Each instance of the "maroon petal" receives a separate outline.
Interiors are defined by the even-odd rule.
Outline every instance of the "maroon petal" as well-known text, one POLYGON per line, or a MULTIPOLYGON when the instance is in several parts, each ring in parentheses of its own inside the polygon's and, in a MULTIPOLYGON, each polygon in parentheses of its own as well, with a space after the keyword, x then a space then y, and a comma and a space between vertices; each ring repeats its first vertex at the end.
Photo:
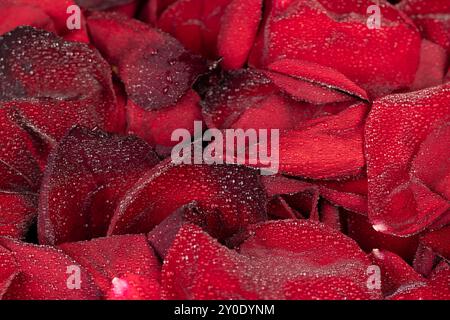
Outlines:
POLYGON ((0 146, 2 150, 0 157, 0 190, 9 190, 22 192, 25 191, 37 191, 39 187, 39 183, 41 176, 41 167, 39 162, 36 158, 38 151, 33 142, 33 141, 21 127, 15 123, 14 110, 9 110, 6 108, 0 108, 0 122, 2 125, 0 129, 0 133, 3 138, 0 142, 0 146))
POLYGON ((18 269, 17 264, 12 253, 0 245, 0 299, 2 299, 4 294, 5 294, 11 284, 13 280, 18 274, 18 269))
POLYGON ((308 120, 338 113, 348 107, 350 103, 327 104, 319 106, 291 99, 279 90, 261 70, 251 69, 247 69, 228 72, 216 83, 208 89, 202 103, 204 120, 210 128, 239 128, 244 130, 249 128, 258 129, 289 129, 302 126, 308 120))
POLYGON ((128 4, 135 1, 136 0, 74 0, 79 6, 89 10, 104 10, 123 5, 128 4))
POLYGON ((403 236, 419 232, 439 218, 450 206, 447 196, 447 191, 449 167, 446 154, 448 149, 448 127, 447 123, 450 118, 450 108, 447 102, 449 93, 449 86, 445 85, 407 94, 401 94, 389 96, 375 102, 366 124, 366 155, 368 166, 369 200, 369 217, 376 229, 380 231, 403 236), (444 160, 435 167, 434 161, 439 159, 444 160))
POLYGON ((152 299, 159 299, 160 293, 159 285, 160 273, 160 264, 144 235, 127 235, 123 236, 116 236, 96 239, 84 242, 66 243, 59 246, 66 254, 75 260, 82 266, 92 274, 95 284, 103 291, 104 295, 111 299, 143 300, 152 299))
POLYGON ((322 104, 336 102, 348 101, 356 98, 368 100, 366 92, 342 74, 331 68, 322 66, 312 62, 286 59, 281 59, 272 63, 267 67, 270 71, 265 74, 279 87, 295 98, 300 100, 304 100, 316 104, 322 104))
POLYGON ((261 19, 263 0, 233 0, 227 7, 224 14, 218 36, 218 53, 223 59, 222 64, 225 69, 238 69, 244 66, 254 42, 261 19))
POLYGON ((118 66, 119 75, 124 83, 129 98, 140 107, 146 110, 153 110, 174 105, 182 98, 191 87, 198 76, 206 70, 203 60, 187 51, 177 40, 139 21, 127 18, 122 15, 100 13, 92 16, 88 19, 89 29, 94 43, 105 56, 110 63, 118 66))
POLYGON ((365 89, 372 95, 379 94, 408 86, 412 84, 419 60, 420 42, 420 36, 417 30, 410 20, 392 6, 384 2, 379 4, 382 14, 382 28, 370 30, 367 26, 367 9, 374 3, 368 0, 353 2, 346 6, 339 5, 334 1, 314 0, 280 1, 267 1, 267 7, 268 13, 263 26, 260 30, 253 50, 250 59, 251 64, 258 67, 264 66, 283 58, 312 61, 317 64, 334 68, 365 89), (348 57, 354 57, 358 51, 354 63, 349 63, 348 57))
POLYGON ((199 208, 205 214, 197 218, 209 233, 218 238, 224 239, 243 229, 249 224, 264 220, 266 216, 266 199, 256 171, 242 166, 212 165, 174 165, 169 159, 154 168, 145 172, 140 180, 125 195, 118 206, 109 228, 108 235, 114 234, 137 233, 148 232, 161 222, 178 208, 193 201, 197 201, 199 208))
POLYGON ((189 219, 203 215, 197 207, 199 205, 194 201, 176 210, 159 224, 149 232, 148 236, 148 240, 158 255, 163 259, 166 257, 168 251, 182 226, 187 223, 189 223, 189 219))
POLYGON ((158 27, 174 36, 187 48, 196 53, 200 53, 209 58, 215 58, 217 55, 217 38, 220 30, 222 18, 227 7, 231 0, 178 0, 164 11, 158 22, 158 27))
POLYGON ((239 254, 222 246, 197 227, 189 225, 182 228, 169 252, 163 267, 162 278, 163 297, 170 299, 361 299, 378 298, 378 293, 369 291, 366 286, 366 270, 370 263, 364 253, 350 240, 341 234, 323 225, 302 220, 287 220, 257 225, 251 228, 248 239, 241 245, 239 254))
POLYGON ((0 236, 8 236, 13 238, 22 239, 26 236, 28 229, 36 217, 37 213, 37 200, 35 194, 24 194, 12 192, 0 191, 0 236))
POLYGON ((40 243, 51 244, 83 240, 105 235, 109 222, 121 196, 135 183, 145 169, 152 167, 157 163, 158 159, 152 149, 143 141, 136 137, 128 136, 109 135, 99 131, 92 131, 79 127, 74 127, 51 154, 42 184, 39 203, 38 231, 40 243))
POLYGON ((13 280, 3 298, 10 300, 57 300, 61 299, 70 300, 91 300, 99 298, 99 290, 92 280, 91 276, 88 272, 60 250, 51 247, 28 244, 5 238, 0 238, 0 245, 11 251, 16 262, 20 272, 13 280), (75 273, 67 273, 74 267, 79 267, 81 284, 79 289, 70 289, 70 276, 75 273))
POLYGON ((0 62, 0 100, 5 101, 4 109, 15 109, 15 121, 32 133, 51 144, 62 137, 70 127, 76 124, 92 127, 98 126, 116 131, 121 126, 112 115, 116 115, 116 102, 112 85, 110 68, 97 52, 90 49, 87 45, 73 42, 67 42, 52 33, 27 27, 20 27, 0 39, 0 54, 2 58, 0 62))

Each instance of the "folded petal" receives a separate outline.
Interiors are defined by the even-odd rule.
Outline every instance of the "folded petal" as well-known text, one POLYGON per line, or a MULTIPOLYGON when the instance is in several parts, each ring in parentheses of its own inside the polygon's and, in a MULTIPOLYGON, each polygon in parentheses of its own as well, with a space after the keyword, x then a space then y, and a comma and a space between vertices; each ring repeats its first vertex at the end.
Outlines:
POLYGON ((187 225, 181 229, 163 265, 162 278, 163 297, 169 299, 361 299, 378 298, 379 294, 369 290, 366 286, 366 269, 371 263, 355 243, 338 232, 320 224, 302 220, 287 220, 256 225, 249 230, 249 236, 240 247, 239 253, 222 246, 195 226, 187 225))
POLYGON ((318 0, 292 0, 290 1, 267 1, 268 14, 260 31, 250 57, 250 64, 259 67, 264 66, 283 58, 311 61, 317 64, 334 68, 363 88, 371 95, 378 95, 411 85, 418 66, 420 47, 420 35, 413 23, 403 14, 385 1, 380 1, 379 6, 381 13, 381 28, 369 28, 367 10, 374 2, 367 0, 341 5, 334 1, 318 0), (353 63, 349 63, 349 57, 353 57, 353 63))
POLYGON ((214 236, 221 239, 225 239, 242 230, 248 225, 266 219, 266 202, 265 195, 258 178, 257 171, 241 166, 217 165, 184 165, 175 165, 168 159, 154 168, 143 173, 141 178, 125 195, 120 201, 109 228, 108 235, 119 234, 149 232, 177 209, 193 201, 197 201, 199 209, 205 214, 195 220, 214 236))
POLYGON ((100 236, 105 235, 111 218, 120 198, 139 178, 144 170, 152 167, 158 162, 158 158, 150 147, 142 140, 133 136, 127 136, 109 135, 99 131, 93 131, 75 126, 54 150, 50 156, 49 163, 45 172, 41 189, 39 203, 38 232, 40 242, 44 244, 54 244, 73 241, 85 240, 100 236))
POLYGON ((448 196, 447 180, 449 169, 447 158, 449 148, 448 141, 448 122, 450 118, 450 108, 447 102, 450 91, 448 84, 411 93, 392 95, 376 101, 373 106, 367 122, 365 135, 366 145, 366 155, 368 166, 369 200, 369 217, 376 230, 392 234, 403 236, 417 233, 433 223, 437 219, 450 207, 448 196), (440 159, 444 162, 435 162, 440 159))
POLYGON ((17 264, 12 253, 8 250, 1 246, 0 247, 0 299, 2 299, 4 294, 5 294, 11 284, 13 280, 18 274, 18 269, 17 264))
POLYGON ((218 37, 218 54, 223 58, 222 65, 227 69, 238 69, 244 66, 254 42, 262 16, 262 12, 263 0, 233 0, 227 7, 223 16, 218 37))

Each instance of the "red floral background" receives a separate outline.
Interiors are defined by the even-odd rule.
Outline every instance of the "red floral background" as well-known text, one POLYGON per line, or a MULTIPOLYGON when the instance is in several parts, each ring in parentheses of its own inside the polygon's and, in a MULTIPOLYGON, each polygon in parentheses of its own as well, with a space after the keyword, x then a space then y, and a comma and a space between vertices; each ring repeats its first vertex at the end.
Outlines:
POLYGON ((0 0, 0 299, 450 299, 450 84, 449 80, 450 0, 342 0, 0 0), (194 121, 202 121, 205 128, 230 129, 280 129, 279 174, 265 177, 256 166, 220 164, 176 165, 170 160, 172 131, 181 128, 194 132, 194 121), (81 6, 80 28, 67 28, 71 5, 81 6), (382 18, 380 28, 370 28, 368 7, 376 5, 382 18), (75 275, 81 282, 79 286, 70 286, 75 275))

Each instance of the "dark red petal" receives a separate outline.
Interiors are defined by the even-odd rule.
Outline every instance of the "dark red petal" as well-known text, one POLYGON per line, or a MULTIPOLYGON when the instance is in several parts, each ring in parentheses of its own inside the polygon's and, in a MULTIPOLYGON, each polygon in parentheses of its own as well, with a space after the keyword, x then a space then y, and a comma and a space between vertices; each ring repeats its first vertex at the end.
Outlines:
POLYGON ((266 216, 266 199, 256 171, 242 166, 212 165, 176 165, 168 160, 142 174, 142 178, 129 191, 122 199, 116 210, 109 229, 108 234, 119 234, 148 232, 152 229, 178 208, 193 201, 197 201, 199 208, 205 214, 198 218, 202 226, 215 237, 224 239, 243 229, 249 224, 264 220, 266 216))
POLYGON ((342 229, 342 224, 340 215, 339 208, 338 208, 326 201, 323 201, 320 207, 320 221, 326 225, 336 230, 341 231, 342 229))
POLYGON ((251 64, 258 67, 267 65, 282 58, 305 60, 326 66, 334 68, 365 89, 372 95, 406 87, 412 84, 419 60, 420 42, 420 35, 412 22, 392 6, 385 3, 380 3, 382 18, 382 28, 370 30, 367 26, 367 9, 374 3, 368 0, 353 2, 347 6, 337 5, 337 2, 325 1, 296 0, 283 2, 277 1, 268 1, 268 14, 263 26, 260 30, 255 46, 250 57, 251 64), (355 52, 358 52, 354 62, 349 64, 348 57, 355 57, 355 52))
POLYGON ((427 40, 422 40, 421 52, 421 56, 419 66, 417 71, 415 80, 412 86, 412 90, 418 90, 443 84, 447 63, 447 52, 439 45, 427 40))
POLYGON ((6 108, 0 108, 0 122, 1 124, 0 133, 2 137, 0 144, 2 151, 0 155, 0 190, 27 191, 37 191, 39 187, 39 183, 41 176, 40 164, 35 157, 37 151, 34 146, 33 141, 21 127, 14 122, 14 110, 9 110, 6 108))
POLYGON ((139 21, 127 18, 122 15, 101 13, 91 16, 88 20, 89 29, 94 43, 105 56, 109 62, 118 66, 119 75, 124 83, 129 97, 135 103, 145 110, 153 110, 174 105, 182 98, 191 87, 198 76, 207 70, 203 60, 187 51, 177 40, 139 21))
POLYGON ((351 100, 357 98, 368 100, 366 92, 342 74, 334 69, 316 64, 311 62, 288 59, 281 59, 272 63, 267 67, 270 71, 265 74, 279 87, 297 99, 307 101, 316 104, 321 104, 351 100))
POLYGON ((447 102, 450 90, 448 84, 407 94, 392 95, 374 102, 366 127, 366 155, 368 167, 369 199, 369 217, 376 229, 380 231, 403 236, 419 232, 439 218, 450 206, 445 189, 449 168, 445 148, 448 150, 448 138, 443 140, 436 138, 448 136, 446 123, 450 120, 450 106, 447 102), (438 157, 444 161, 435 168, 426 152, 432 152, 433 157, 438 157), (438 174, 436 180, 427 173, 438 174), (413 166, 416 161, 418 166, 413 166), (439 178, 444 178, 442 183, 439 178))
POLYGON ((0 245, 0 299, 2 299, 4 294, 5 294, 11 284, 13 280, 18 274, 18 269, 17 264, 12 253, 0 245))
POLYGON ((164 11, 158 22, 158 27, 174 36, 187 48, 196 53, 200 53, 209 58, 215 58, 217 55, 217 39, 220 29, 222 18, 227 6, 232 0, 178 0, 164 11))
POLYGON ((8 236, 13 238, 22 239, 24 238, 30 226, 36 217, 37 213, 37 200, 35 194, 24 194, 12 192, 0 191, 0 236, 8 236))
POLYGON ((450 260, 450 225, 439 230, 431 232, 425 235, 421 240, 421 244, 431 249, 440 255, 445 259, 450 260))
POLYGON ((349 106, 349 102, 337 104, 327 104, 319 106, 291 99, 280 91, 261 70, 247 69, 227 72, 222 79, 208 89, 202 103, 204 119, 209 128, 239 128, 244 130, 249 128, 258 129, 288 129, 300 127, 308 120, 340 112, 349 106))
POLYGON ((262 11, 262 0, 233 0, 227 7, 224 14, 218 36, 218 53, 223 59, 222 64, 225 69, 238 69, 244 66, 254 42, 261 19, 262 11))
POLYGON ((410 263, 412 262, 418 246, 419 238, 418 236, 403 237, 398 237, 381 233, 373 229, 366 216, 358 214, 347 212, 346 217, 348 236, 354 239, 359 244, 361 248, 367 252, 369 252, 373 249, 383 249, 394 253, 400 256, 405 260, 410 263))
POLYGON ((250 237, 241 245, 239 254, 222 246, 195 226, 187 225, 182 228, 169 252, 163 268, 162 279, 163 297, 170 299, 330 299, 359 299, 378 298, 378 292, 371 293, 366 286, 366 268, 371 264, 364 253, 350 240, 341 234, 323 225, 303 220, 285 220, 253 226, 249 233, 250 237))
POLYGON ((144 299, 159 299, 160 294, 159 290, 160 268, 160 264, 152 249, 149 245, 144 235, 126 235, 124 236, 116 236, 105 238, 100 238, 84 242, 66 243, 59 246, 65 253, 76 261, 88 271, 92 274, 95 284, 102 290, 104 295, 111 299, 143 300, 144 299))
POLYGON ((280 196, 277 196, 272 199, 271 200, 268 205, 268 214, 273 217, 281 219, 296 219, 302 217, 302 215, 295 210, 288 204, 284 198, 280 196))
POLYGON ((189 219, 193 217, 201 215, 200 210, 197 208, 198 204, 194 201, 176 210, 166 218, 159 224, 149 232, 148 236, 148 240, 154 249, 157 254, 163 259, 166 257, 167 253, 180 229, 184 224, 189 223, 189 219))
POLYGON ((44 175, 39 204, 38 231, 40 243, 51 244, 83 240, 105 235, 111 218, 121 196, 137 181, 144 171, 158 163, 158 159, 154 152, 145 142, 134 136, 127 136, 109 135, 99 131, 93 131, 75 126, 54 150, 50 156, 48 165, 44 175))
POLYGON ((386 297, 396 293, 404 291, 405 289, 418 288, 425 286, 428 282, 402 259, 398 256, 388 251, 375 249, 372 253, 371 257, 375 265, 381 268, 381 282, 383 295, 386 297))
POLYGON ((111 115, 115 115, 116 102, 112 85, 110 68, 102 58, 99 53, 91 49, 87 45, 73 42, 68 42, 51 33, 29 27, 20 27, 0 39, 0 100, 5 101, 4 107, 10 109, 17 109, 15 117, 30 131, 46 140, 60 139, 73 124, 80 124, 92 127, 98 126, 114 130, 121 126, 111 115))
POLYGON ((128 133, 137 135, 153 146, 171 147, 177 144, 177 141, 172 141, 171 136, 175 129, 187 129, 193 136, 194 130, 194 121, 202 121, 201 109, 199 103, 200 99, 197 93, 191 89, 180 100, 177 104, 160 110, 145 110, 129 100, 127 106, 128 128, 128 133))
POLYGON ((14 300, 89 300, 98 299, 100 293, 97 287, 92 280, 91 275, 82 267, 60 250, 52 247, 33 245, 5 238, 0 238, 0 244, 12 252, 20 272, 13 280, 3 298, 14 300), (70 276, 75 273, 69 272, 71 267, 79 267, 81 284, 79 289, 70 289, 70 276))

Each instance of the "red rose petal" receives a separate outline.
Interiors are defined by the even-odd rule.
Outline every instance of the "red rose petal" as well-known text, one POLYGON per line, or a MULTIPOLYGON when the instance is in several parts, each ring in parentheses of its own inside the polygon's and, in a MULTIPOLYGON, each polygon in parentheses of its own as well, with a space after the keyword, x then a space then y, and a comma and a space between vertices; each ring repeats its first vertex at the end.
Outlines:
POLYGON ((240 166, 214 165, 175 165, 168 160, 144 173, 142 178, 129 191, 123 198, 117 208, 108 231, 108 235, 115 234, 135 233, 148 232, 178 208, 196 200, 200 209, 205 215, 198 218, 209 232, 214 236, 224 239, 243 229, 249 224, 264 220, 266 216, 265 208, 266 204, 265 193, 260 185, 256 171, 240 166))
POLYGON ((0 191, 0 236, 8 236, 13 238, 22 239, 24 238, 29 227, 35 218, 37 213, 37 200, 35 194, 24 194, 12 192, 0 191))
POLYGON ((266 75, 277 85, 295 98, 316 104, 320 104, 344 101, 352 100, 353 97, 368 100, 367 93, 342 74, 331 68, 322 66, 312 62, 286 59, 281 59, 271 63, 267 68, 272 72, 266 72, 266 75))
POLYGON ((196 53, 200 53, 209 58, 215 58, 217 55, 217 38, 220 30, 222 18, 227 7, 231 0, 178 0, 164 11, 158 22, 158 27, 174 36, 187 48, 196 53))
POLYGON ((3 138, 0 142, 0 146, 3 151, 0 157, 0 190, 25 191, 36 191, 39 187, 39 181, 41 177, 40 163, 35 157, 37 151, 32 140, 20 126, 14 123, 14 110, 9 110, 6 108, 0 108, 0 121, 2 125, 0 129, 0 133, 3 138))
POLYGON ((414 22, 418 27, 424 37, 438 44, 444 48, 450 51, 450 24, 448 18, 450 14, 450 6, 446 1, 434 0, 404 0, 397 6, 412 18, 414 22))
POLYGON ((403 236, 413 234, 422 230, 442 215, 450 206, 450 202, 445 198, 446 190, 442 195, 442 190, 445 189, 446 179, 442 182, 431 177, 428 172, 437 173, 439 178, 448 175, 448 165, 441 166, 441 162, 436 169, 429 165, 430 158, 424 153, 431 152, 433 156, 445 157, 445 154, 439 155, 446 148, 448 139, 441 140, 437 137, 446 137, 447 133, 445 122, 450 118, 450 108, 447 102, 449 94, 449 86, 445 85, 407 94, 401 94, 389 96, 375 102, 366 124, 366 155, 368 166, 369 200, 369 217, 371 221, 379 231, 403 236), (410 170, 414 157, 417 157, 417 166, 410 170), (444 188, 433 191, 433 187, 444 188))
POLYGON ((26 25, 46 30, 52 32, 56 32, 53 22, 49 16, 40 8, 25 5, 9 4, 5 4, 0 1, 0 35, 11 31, 17 27, 26 25))
POLYGON ((61 299, 68 300, 93 300, 99 298, 99 290, 92 280, 91 276, 88 272, 60 250, 51 247, 28 244, 5 238, 0 238, 0 244, 12 252, 20 272, 13 280, 2 299, 10 300, 57 300, 61 299), (79 289, 70 289, 70 276, 76 274, 69 271, 68 267, 79 267, 81 284, 79 289))
POLYGON ((440 46, 430 41, 426 40, 422 40, 421 52, 421 56, 418 71, 417 69, 416 77, 411 89, 414 90, 418 90, 442 84, 445 74, 447 62, 447 52, 440 46))
MULTIPOLYGON (((34 10, 40 9, 43 12, 50 17, 55 29, 56 29, 57 34, 63 37, 67 40, 70 40, 88 43, 89 41, 84 23, 84 17, 81 13, 81 29, 75 29, 71 30, 67 28, 67 21, 71 14, 67 13, 67 9, 76 3, 72 0, 42 0, 38 1, 34 0, 0 0, 0 5, 3 4, 7 5, 18 6, 17 11, 20 8, 25 9, 29 12, 35 12, 34 10)), ((17 21, 16 26, 24 25, 17 21)), ((17 13, 13 13, 15 18, 17 17, 17 13)), ((39 27, 33 24, 32 26, 39 27)), ((55 30, 48 30, 53 31, 55 30)))
POLYGON ((319 298, 336 299, 360 299, 377 298, 379 294, 370 292, 366 287, 366 269, 370 263, 363 252, 351 241, 340 233, 322 225, 302 220, 286 221, 265 223, 251 228, 250 237, 241 245, 240 254, 221 246, 197 227, 188 225, 182 228, 169 252, 163 268, 162 277, 163 298, 172 299, 315 299, 319 298))
POLYGON ((222 18, 222 22, 218 36, 218 53, 223 59, 222 64, 225 69, 238 69, 244 66, 246 62, 256 36, 262 13, 262 0, 233 0, 227 7, 222 18))
POLYGON ((339 231, 342 230, 342 225, 340 216, 339 209, 328 202, 324 201, 321 205, 320 210, 320 221, 324 223, 326 225, 334 229, 339 231))
POLYGON ((136 20, 127 18, 121 15, 100 13, 92 16, 88 19, 88 26, 94 43, 112 64, 118 64, 119 74, 125 85, 129 98, 143 109, 150 110, 159 109, 173 105, 181 99, 191 87, 198 76, 205 71, 206 67, 201 59, 184 49, 178 41, 171 37, 136 20))
POLYGON ((450 283, 450 265, 445 262, 441 262, 435 269, 429 281, 427 286, 423 287, 415 288, 407 288, 403 291, 395 294, 389 298, 395 300, 446 300, 450 299, 450 288, 448 284, 450 283))
POLYGON ((279 168, 281 173, 297 176, 307 177, 317 179, 342 177, 357 174, 364 167, 365 163, 363 152, 363 142, 362 125, 368 108, 364 104, 360 104, 349 108, 337 115, 322 118, 319 123, 306 128, 302 130, 284 130, 280 132, 280 137, 279 141, 280 149, 279 153, 280 163, 279 168))
POLYGON ((17 264, 14 258, 12 253, 6 249, 0 246, 0 300, 3 296, 11 284, 14 278, 17 276, 18 272, 17 264))
POLYGON ((427 234, 421 239, 421 243, 425 246, 432 249, 432 250, 448 260, 450 260, 450 225, 439 230, 431 232, 427 234))
POLYGON ((202 103, 204 119, 209 128, 239 128, 245 130, 249 128, 258 129, 289 129, 301 126, 308 120, 327 115, 339 113, 350 105, 348 102, 343 104, 328 104, 319 106, 293 100, 281 92, 262 71, 254 69, 248 69, 229 72, 215 84, 208 89, 202 103))
POLYGON ((409 290, 412 288, 419 288, 425 286, 427 283, 426 279, 416 272, 403 260, 398 256, 388 251, 374 249, 371 255, 371 257, 376 265, 380 267, 382 273, 381 276, 382 292, 385 297, 394 294, 398 291, 401 292, 407 288, 409 290))
POLYGON ((40 243, 49 244, 83 240, 105 235, 108 225, 119 199, 137 180, 141 176, 142 172, 158 163, 158 159, 151 148, 143 141, 133 136, 125 137, 114 135, 108 135, 98 131, 91 131, 84 128, 74 127, 50 156, 49 163, 45 173, 41 189, 39 205, 38 230, 40 243))
POLYGON ((127 105, 128 123, 128 133, 137 135, 153 146, 171 147, 177 144, 177 141, 172 141, 171 137, 174 130, 182 128, 188 130, 193 135, 195 121, 202 121, 201 109, 199 103, 200 99, 197 93, 191 89, 181 99, 177 104, 160 110, 145 110, 129 100, 127 105))
POLYGON ((160 264, 153 251, 148 245, 145 235, 127 235, 123 236, 116 236, 105 238, 100 238, 84 242, 66 243, 58 246, 62 250, 92 274, 94 282, 103 292, 107 296, 111 299, 143 300, 150 299, 159 299, 160 294, 159 290, 160 264))
POLYGON ((334 68, 365 89, 372 95, 379 94, 408 86, 412 84, 419 60, 420 42, 420 35, 409 19, 402 14, 392 6, 383 2, 379 4, 382 14, 382 28, 370 30, 367 26, 367 9, 374 3, 368 0, 361 1, 344 6, 331 1, 319 0, 315 1, 305 0, 296 0, 286 2, 268 1, 267 9, 269 13, 260 31, 254 48, 250 57, 250 63, 258 67, 267 65, 282 58, 305 60, 326 66, 334 68), (349 57, 355 57, 355 52, 359 52, 354 63, 349 63, 349 57))

